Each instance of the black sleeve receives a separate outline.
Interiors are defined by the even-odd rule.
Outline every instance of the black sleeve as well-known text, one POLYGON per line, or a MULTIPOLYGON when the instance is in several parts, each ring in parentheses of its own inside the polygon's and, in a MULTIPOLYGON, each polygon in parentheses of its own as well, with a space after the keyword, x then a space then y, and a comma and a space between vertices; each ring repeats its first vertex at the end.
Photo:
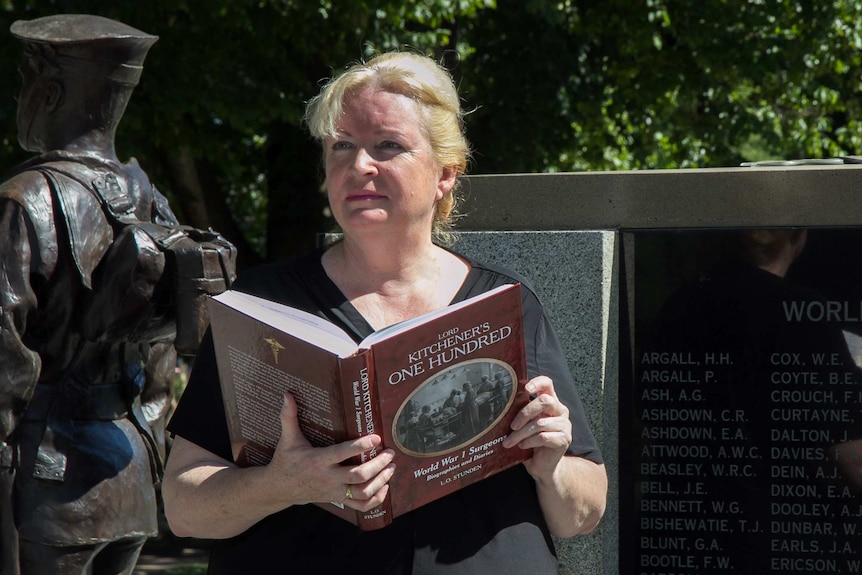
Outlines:
POLYGON ((229 461, 233 460, 222 395, 218 377, 218 373, 211 331, 207 330, 193 364, 189 380, 167 428, 172 435, 179 436, 229 461))

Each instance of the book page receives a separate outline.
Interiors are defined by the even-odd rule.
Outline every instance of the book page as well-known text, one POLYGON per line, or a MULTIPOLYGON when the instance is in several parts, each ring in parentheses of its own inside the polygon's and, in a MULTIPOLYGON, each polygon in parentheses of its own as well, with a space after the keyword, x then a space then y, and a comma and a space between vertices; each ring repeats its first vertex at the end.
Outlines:
POLYGON ((347 357, 353 354, 358 348, 348 334, 327 320, 301 310, 238 291, 229 290, 211 299, 273 327, 342 357, 347 357))
POLYGON ((367 349, 376 343, 405 332, 419 325, 422 325, 442 316, 452 313, 477 302, 494 296, 500 292, 512 288, 514 284, 504 284, 486 292, 444 308, 410 319, 400 322, 377 331, 365 338, 358 346, 361 349, 367 349))

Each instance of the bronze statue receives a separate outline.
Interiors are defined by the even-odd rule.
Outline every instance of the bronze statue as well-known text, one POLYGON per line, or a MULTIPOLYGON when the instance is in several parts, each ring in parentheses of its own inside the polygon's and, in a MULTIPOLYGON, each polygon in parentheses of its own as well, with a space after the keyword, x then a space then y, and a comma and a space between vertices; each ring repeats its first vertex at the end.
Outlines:
POLYGON ((144 59, 157 37, 105 18, 87 15, 59 15, 13 23, 10 32, 24 44, 17 118, 20 146, 39 155, 12 170, 0 184, 0 459, 0 534, 2 538, 1 575, 82 573, 89 564, 94 574, 131 573, 146 538, 157 534, 157 485, 163 460, 163 420, 170 401, 177 351, 193 351, 206 324, 202 301, 206 294, 226 290, 234 276, 235 249, 217 234, 180 226, 165 197, 152 185, 136 161, 120 162, 115 154, 114 133, 141 74, 144 59))

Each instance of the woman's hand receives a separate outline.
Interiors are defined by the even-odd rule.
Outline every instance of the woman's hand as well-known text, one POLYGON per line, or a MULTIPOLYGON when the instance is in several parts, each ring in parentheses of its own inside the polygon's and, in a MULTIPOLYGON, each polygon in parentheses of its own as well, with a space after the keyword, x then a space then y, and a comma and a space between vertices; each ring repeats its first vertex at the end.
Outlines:
POLYGON ((523 449, 533 449, 533 456, 524 463, 528 471, 537 480, 551 478, 572 441, 572 428, 567 407, 560 401, 555 392, 552 380, 545 376, 539 376, 526 383, 526 391, 535 398, 517 413, 511 425, 512 431, 504 442, 504 447, 518 446, 523 449))
POLYGON ((504 442, 504 447, 517 447, 533 450, 532 457, 524 462, 525 467, 536 483, 537 493, 544 517, 552 534, 562 538, 591 532, 596 526, 605 512, 608 483, 605 467, 584 458, 565 454, 572 441, 572 426, 569 417, 569 409, 560 401, 555 392, 552 380, 545 376, 539 376, 526 383, 526 389, 534 398, 516 415, 511 425, 512 431, 504 442))
POLYGON ((269 465, 241 468, 180 437, 175 438, 168 461, 162 490, 165 504, 165 512, 172 530, 178 536, 218 539, 238 535, 265 517, 294 505, 316 502, 335 502, 360 511, 367 511, 380 505, 388 492, 388 482, 394 471, 392 450, 385 450, 376 457, 359 465, 340 465, 345 461, 380 445, 380 436, 372 435, 325 447, 312 447, 300 431, 295 400, 287 395, 281 413, 282 434, 269 465))
POLYGON ((288 393, 281 414, 282 434, 270 465, 271 468, 287 480, 291 500, 295 503, 328 502, 341 503, 348 507, 365 512, 380 505, 388 492, 388 483, 394 472, 392 461, 394 454, 392 450, 385 450, 376 457, 361 464, 345 466, 340 463, 378 447, 382 439, 376 435, 370 435, 322 448, 313 447, 301 432, 298 421, 296 400, 288 393))

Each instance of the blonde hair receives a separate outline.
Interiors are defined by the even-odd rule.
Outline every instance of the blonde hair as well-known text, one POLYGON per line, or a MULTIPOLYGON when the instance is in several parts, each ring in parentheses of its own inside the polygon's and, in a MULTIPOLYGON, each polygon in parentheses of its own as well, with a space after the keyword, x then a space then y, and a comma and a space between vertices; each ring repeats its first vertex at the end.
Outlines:
POLYGON ((439 166, 456 169, 456 186, 438 202, 434 216, 433 231, 436 242, 451 244, 451 228, 456 216, 457 192, 460 186, 460 178, 466 171, 470 149, 464 133, 463 113, 459 95, 449 72, 429 57, 409 52, 391 52, 378 55, 368 61, 355 64, 328 81, 321 89, 320 93, 307 103, 305 121, 313 137, 319 141, 336 135, 345 98, 368 87, 409 97, 417 103, 433 155, 439 166))

